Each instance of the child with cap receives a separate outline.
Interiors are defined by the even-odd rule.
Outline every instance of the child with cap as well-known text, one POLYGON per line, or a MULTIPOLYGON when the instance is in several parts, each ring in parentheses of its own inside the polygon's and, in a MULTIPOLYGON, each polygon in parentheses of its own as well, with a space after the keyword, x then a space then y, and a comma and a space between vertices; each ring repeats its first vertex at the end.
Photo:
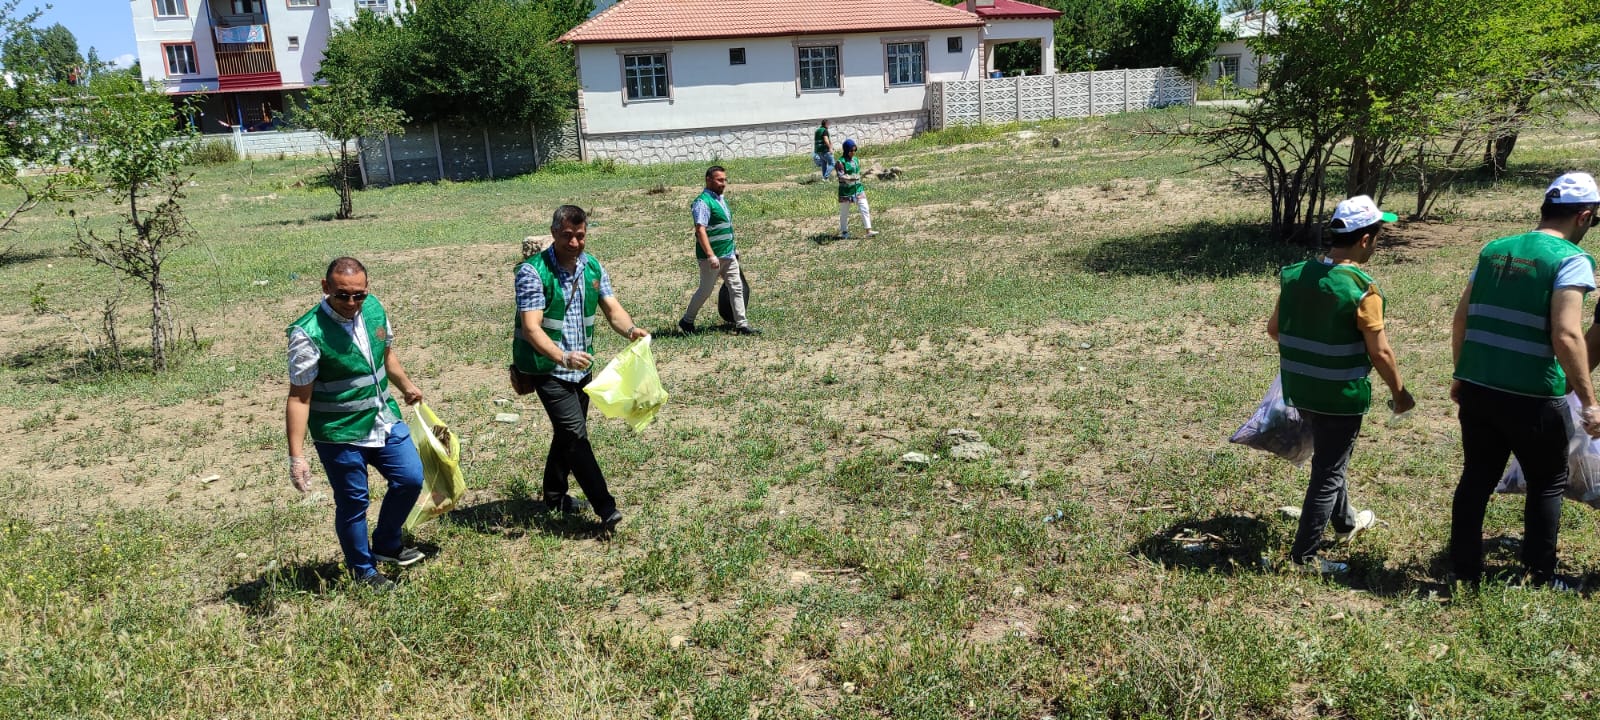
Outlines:
POLYGON ((1539 225, 1531 231, 1494 240, 1481 249, 1476 266, 1456 309, 1451 333, 1455 367, 1451 396, 1458 403, 1464 467, 1453 499, 1449 556, 1456 579, 1473 585, 1483 574, 1483 523, 1487 504, 1512 455, 1517 457, 1527 481, 1521 561, 1535 583, 1568 590, 1572 585, 1557 576, 1557 546, 1562 498, 1568 478, 1567 448, 1573 424, 1565 395, 1576 394, 1583 428, 1590 436, 1600 437, 1600 413, 1590 375, 1594 361, 1586 344, 1600 339, 1592 326, 1587 341, 1581 325, 1585 295, 1595 289, 1595 260, 1577 245, 1595 221, 1600 199, 1593 176, 1571 172, 1556 179, 1544 194, 1539 225))
POLYGON ((1416 404, 1403 382, 1384 325, 1384 299, 1371 276, 1359 267, 1373 255, 1382 226, 1397 216, 1380 210, 1371 198, 1361 194, 1339 203, 1330 223, 1331 245, 1328 256, 1287 266, 1280 271, 1280 296, 1268 324, 1268 334, 1279 343, 1282 391, 1287 404, 1297 409, 1312 427, 1314 449, 1310 476, 1290 557, 1295 567, 1317 573, 1343 573, 1349 565, 1319 558, 1325 529, 1331 520, 1339 539, 1347 543, 1378 520, 1372 510, 1355 511, 1349 500, 1347 470, 1352 451, 1371 400, 1370 371, 1375 369, 1390 389, 1396 414, 1408 412, 1416 404))

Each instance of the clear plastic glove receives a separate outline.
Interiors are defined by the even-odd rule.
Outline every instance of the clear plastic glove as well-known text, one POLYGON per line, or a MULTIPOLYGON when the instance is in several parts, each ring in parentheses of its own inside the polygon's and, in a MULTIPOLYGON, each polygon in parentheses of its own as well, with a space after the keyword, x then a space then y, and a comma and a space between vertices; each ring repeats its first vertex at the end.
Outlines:
POLYGON ((593 359, 589 353, 582 351, 565 351, 561 360, 557 363, 560 367, 573 370, 583 370, 589 367, 593 359))
POLYGON ((1592 438, 1600 438, 1600 406, 1587 406, 1582 408, 1580 415, 1582 422, 1584 431, 1592 438))
POLYGON ((311 477, 311 470, 307 458, 291 456, 289 460, 290 479, 293 485, 299 492, 304 493, 308 491, 311 477))

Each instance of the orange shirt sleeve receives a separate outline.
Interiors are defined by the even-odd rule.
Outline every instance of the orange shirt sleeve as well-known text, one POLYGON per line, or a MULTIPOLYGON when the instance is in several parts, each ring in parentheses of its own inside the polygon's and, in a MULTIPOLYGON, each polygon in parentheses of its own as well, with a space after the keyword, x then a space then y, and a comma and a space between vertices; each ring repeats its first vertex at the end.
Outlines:
POLYGON ((1384 329, 1383 298, 1374 285, 1359 303, 1356 314, 1356 323, 1358 328, 1364 332, 1376 332, 1384 329))

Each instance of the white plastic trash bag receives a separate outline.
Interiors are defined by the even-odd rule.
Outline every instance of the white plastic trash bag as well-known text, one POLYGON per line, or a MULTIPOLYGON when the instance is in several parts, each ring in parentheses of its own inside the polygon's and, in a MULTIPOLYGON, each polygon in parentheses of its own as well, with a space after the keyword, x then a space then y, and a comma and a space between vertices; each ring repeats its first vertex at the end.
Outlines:
MULTIPOLYGON (((1568 441, 1569 478, 1564 496, 1569 499, 1600 509, 1600 439, 1591 438, 1583 429, 1581 414, 1581 403, 1575 394, 1568 394, 1567 399, 1570 413, 1572 417, 1572 433, 1568 441)), ((1513 457, 1495 491, 1499 493, 1526 494, 1526 480, 1518 461, 1513 457)))
POLYGON ((1230 442, 1265 451, 1279 456, 1295 465, 1302 465, 1312 457, 1314 446, 1310 423, 1301 416, 1296 409, 1287 405, 1282 396, 1281 377, 1276 377, 1250 419, 1229 438, 1230 442))

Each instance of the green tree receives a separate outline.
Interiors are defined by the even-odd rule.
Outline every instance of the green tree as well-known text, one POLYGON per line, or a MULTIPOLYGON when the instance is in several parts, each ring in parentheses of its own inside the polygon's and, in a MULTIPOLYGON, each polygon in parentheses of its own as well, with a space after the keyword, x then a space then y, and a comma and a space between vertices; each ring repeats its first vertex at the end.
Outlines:
POLYGON ((0 56, 8 70, 16 74, 29 73, 57 84, 75 83, 83 73, 85 61, 79 50, 76 38, 66 27, 58 23, 42 29, 29 26, 24 30, 9 34, 0 50, 0 56))
MULTIPOLYGON (((1078 72, 1104 69, 1173 66, 1193 76, 1201 75, 1217 44, 1226 37, 1220 26, 1220 11, 1208 0, 1036 0, 1035 4, 1061 11, 1062 15, 1054 22, 1055 64, 1059 72, 1078 72)), ((1004 70, 1033 70, 1040 67, 1038 45, 1031 43, 1012 43, 998 47, 995 67, 1004 70)), ((945 0, 946 4, 963 5, 965 0, 945 0)))
POLYGON ((323 157, 327 163, 329 180, 339 195, 339 205, 335 219, 350 219, 353 213, 353 176, 356 170, 359 138, 400 134, 404 132, 405 114, 386 105, 367 87, 353 78, 339 77, 328 85, 311 87, 306 92, 304 104, 292 110, 286 117, 287 127, 317 130, 327 139, 323 157))
POLYGON ((194 145, 195 131, 176 119, 190 109, 182 106, 175 115, 173 101, 158 88, 148 88, 138 79, 119 73, 102 73, 91 82, 92 98, 85 116, 86 141, 74 164, 90 171, 103 188, 123 205, 122 220, 112 233, 93 228, 87 220, 79 222, 75 248, 79 254, 122 275, 140 281, 149 293, 152 368, 158 372, 167 369, 177 330, 168 295, 165 266, 172 253, 183 247, 195 235, 180 205, 190 176, 183 170, 194 145))
MULTIPOLYGON (((0 6, 0 63, 9 81, 0 84, 0 188, 6 189, 0 210, 0 235, 12 231, 19 217, 46 202, 67 201, 88 188, 85 176, 70 163, 69 150, 78 143, 79 99, 73 88, 62 88, 45 78, 38 69, 45 66, 41 45, 30 40, 38 36, 34 25, 39 12, 17 14, 18 0, 2 0, 0 6), (16 38, 30 38, 26 43, 16 38)), ((7 256, 16 245, 7 243, 0 250, 0 257, 7 256)))
POLYGON ((364 14, 337 31, 330 40, 318 77, 326 82, 338 77, 369 78, 376 96, 417 121, 458 120, 476 124, 531 122, 545 127, 564 121, 577 93, 576 74, 571 51, 552 42, 577 19, 581 3, 574 0, 428 0, 395 20, 364 14))
POLYGON ((1221 13, 1210 0, 1119 0, 1118 7, 1121 24, 1127 34, 1125 42, 1111 49, 1106 61, 1111 67, 1138 68, 1171 66, 1192 77, 1200 77, 1217 46, 1227 35, 1220 27, 1221 13))

